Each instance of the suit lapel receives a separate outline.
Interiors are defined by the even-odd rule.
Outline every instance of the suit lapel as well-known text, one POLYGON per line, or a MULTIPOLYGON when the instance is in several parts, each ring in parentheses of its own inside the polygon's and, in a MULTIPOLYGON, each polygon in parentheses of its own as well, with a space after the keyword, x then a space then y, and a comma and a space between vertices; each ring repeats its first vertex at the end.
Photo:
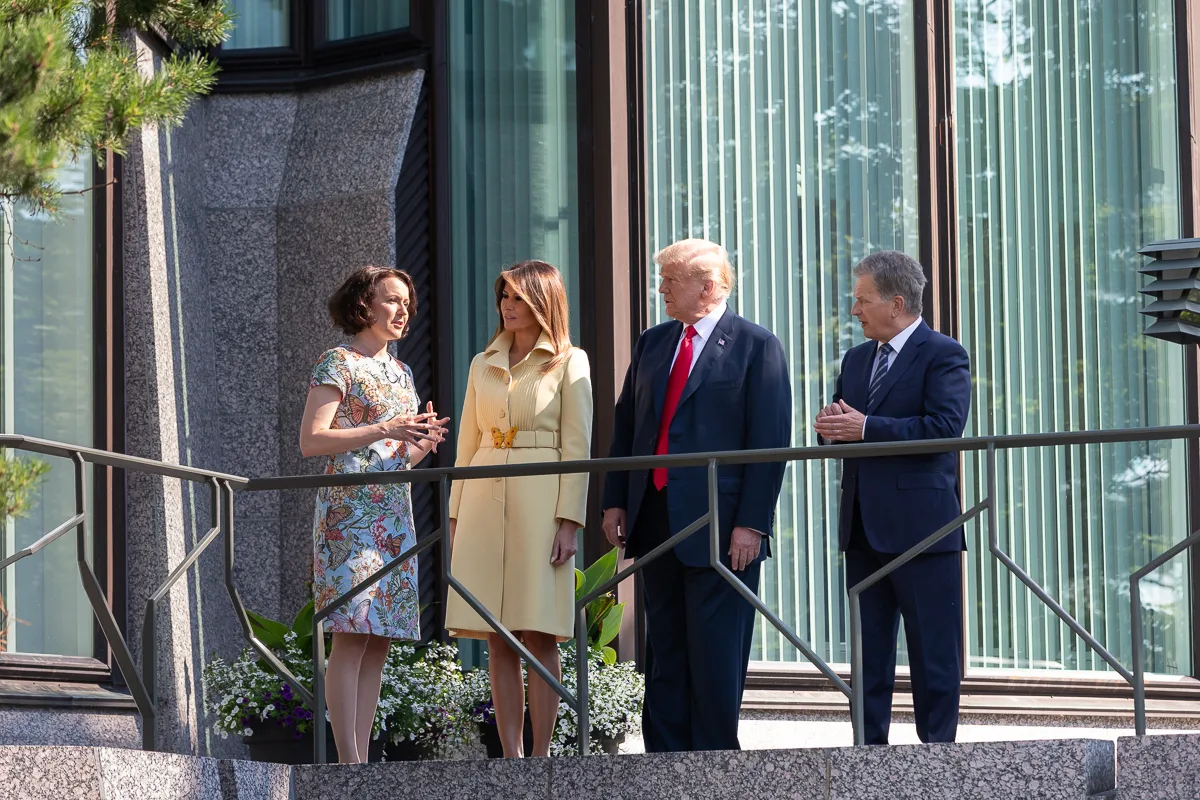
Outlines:
MULTIPOLYGON (((929 329, 923 321, 912 333, 882 380, 873 403, 869 404, 866 410, 866 414, 873 414, 883 401, 892 387, 902 378, 904 374, 918 358, 920 347, 927 341, 929 334, 929 329)), ((872 357, 868 372, 875 365, 872 357)), ((868 379, 868 395, 869 393, 869 377, 868 379)))
POLYGON ((717 362, 732 344, 734 337, 736 314, 729 307, 717 324, 710 339, 706 342, 697 362, 691 372, 679 402, 680 407, 693 394, 717 362))
POLYGON ((653 391, 655 420, 661 419, 669 376, 673 363, 676 347, 682 334, 683 327, 681 323, 676 322, 667 329, 668 333, 656 349, 651 366, 651 374, 653 378, 653 391))

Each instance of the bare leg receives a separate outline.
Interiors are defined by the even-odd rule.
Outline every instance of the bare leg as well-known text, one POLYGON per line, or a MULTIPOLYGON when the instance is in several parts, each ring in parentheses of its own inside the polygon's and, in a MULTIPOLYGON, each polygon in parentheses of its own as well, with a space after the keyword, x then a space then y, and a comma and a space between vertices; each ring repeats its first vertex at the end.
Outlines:
MULTIPOLYGON (((361 665, 367 648, 368 635, 335 632, 326 675, 326 702, 341 763, 359 763, 355 729, 361 665)), ((314 720, 314 724, 322 724, 321 720, 314 720)))
MULTIPOLYGON (((531 755, 535 757, 548 757, 551 740, 556 722, 560 699, 555 690, 530 669, 529 676, 529 707, 533 733, 533 751, 531 755)), ((524 632, 524 641, 533 656, 544 665, 553 676, 561 681, 561 666, 556 638, 552 635, 539 632, 524 632)))
POLYGON ((355 730, 359 763, 366 763, 380 692, 383 668, 387 658, 391 642, 390 638, 372 635, 367 637, 367 644, 361 663, 359 675, 355 730))
POLYGON ((497 635, 489 634, 488 641, 489 670, 497 730, 506 758, 520 758, 523 754, 523 738, 525 699, 520 656, 497 635))

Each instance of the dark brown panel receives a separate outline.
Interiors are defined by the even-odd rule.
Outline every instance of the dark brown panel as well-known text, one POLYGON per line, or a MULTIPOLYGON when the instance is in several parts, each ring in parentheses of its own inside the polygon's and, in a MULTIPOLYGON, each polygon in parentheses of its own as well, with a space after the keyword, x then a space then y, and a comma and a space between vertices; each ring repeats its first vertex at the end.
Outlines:
MULTIPOLYGON (((396 188, 396 266, 409 273, 414 282, 418 303, 418 311, 408 335, 396 345, 397 357, 411 368, 421 401, 431 400, 441 407, 434 383, 438 364, 445 363, 438 345, 433 248, 431 132, 431 108, 429 82, 425 81, 422 85, 396 188)), ((437 636, 442 629, 441 550, 434 549, 421 556, 419 562, 419 590, 422 638, 427 641, 437 636)), ((437 486, 430 483, 418 483, 412 485, 412 504, 417 536, 425 536, 441 527, 437 486)))
MULTIPOLYGON (((579 132, 580 278, 582 302, 579 309, 583 346, 592 360, 595 404, 592 451, 597 455, 606 455, 611 440, 614 408, 629 360, 632 346, 630 267, 634 258, 631 248, 628 107, 626 69, 626 10, 624 0, 576 1, 576 26, 579 132)), ((585 539, 585 559, 590 562, 611 548, 600 527, 601 476, 593 476, 589 498, 589 516, 585 539)))
POLYGON ((920 261, 925 267, 928 280, 924 298, 925 318, 932 327, 950 336, 957 336, 959 330, 956 213, 954 177, 952 18, 952 0, 919 0, 914 9, 914 21, 920 221, 920 261))

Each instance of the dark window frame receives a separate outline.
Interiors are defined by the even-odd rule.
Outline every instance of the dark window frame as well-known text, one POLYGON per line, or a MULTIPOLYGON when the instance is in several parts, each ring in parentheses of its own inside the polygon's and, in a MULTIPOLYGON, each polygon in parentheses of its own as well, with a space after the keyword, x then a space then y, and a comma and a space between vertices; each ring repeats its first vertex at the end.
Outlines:
POLYGON ((409 28, 332 41, 326 38, 327 24, 325 4, 316 0, 291 0, 290 44, 278 47, 233 49, 216 48, 211 54, 222 66, 216 92, 274 91, 293 90, 372 74, 418 63, 424 64, 434 43, 433 26, 436 8, 442 4, 440 0, 411 0, 409 28))
MULTIPOLYGON (((89 195, 93 204, 92 269, 93 277, 93 447, 123 453, 125 445, 121 186, 121 158, 108 152, 93 167, 93 188, 89 195)), ((93 568, 124 635, 126 630, 125 477, 122 470, 93 465, 87 478, 93 510, 87 521, 92 538, 92 558, 93 568)), ((124 685, 102 631, 93 616, 93 649, 90 657, 12 652, 0 652, 0 680, 124 685)), ((72 534, 55 546, 70 546, 72 534)), ((56 704, 55 695, 40 705, 56 704)), ((62 700, 79 706, 81 700, 62 700)), ((77 573, 67 579, 79 581, 77 573)))

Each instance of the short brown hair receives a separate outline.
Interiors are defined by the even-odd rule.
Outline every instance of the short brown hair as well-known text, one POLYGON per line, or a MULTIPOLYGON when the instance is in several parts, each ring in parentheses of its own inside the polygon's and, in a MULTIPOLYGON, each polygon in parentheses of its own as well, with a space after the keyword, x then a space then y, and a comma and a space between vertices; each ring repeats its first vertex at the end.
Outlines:
POLYGON ((379 283, 389 277, 395 277, 405 284, 409 293, 409 323, 404 330, 405 337, 411 327, 411 322, 416 316, 418 304, 413 280, 405 271, 391 267, 365 266, 354 271, 328 300, 327 308, 332 322, 346 334, 352 336, 376 323, 369 310, 379 283))

